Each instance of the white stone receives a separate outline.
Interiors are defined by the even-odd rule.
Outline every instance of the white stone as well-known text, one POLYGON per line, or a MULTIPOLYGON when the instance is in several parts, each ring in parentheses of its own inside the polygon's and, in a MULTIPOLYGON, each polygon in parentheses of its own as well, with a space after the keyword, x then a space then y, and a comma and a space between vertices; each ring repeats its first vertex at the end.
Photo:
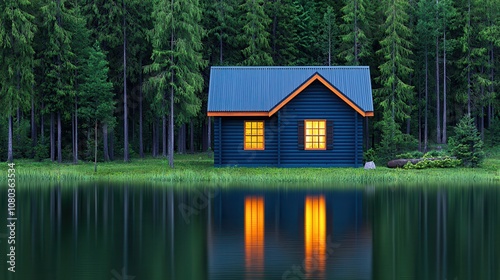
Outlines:
POLYGON ((374 162, 372 161, 368 162, 366 162, 364 166, 364 169, 368 170, 371 169, 375 169, 376 167, 374 162))

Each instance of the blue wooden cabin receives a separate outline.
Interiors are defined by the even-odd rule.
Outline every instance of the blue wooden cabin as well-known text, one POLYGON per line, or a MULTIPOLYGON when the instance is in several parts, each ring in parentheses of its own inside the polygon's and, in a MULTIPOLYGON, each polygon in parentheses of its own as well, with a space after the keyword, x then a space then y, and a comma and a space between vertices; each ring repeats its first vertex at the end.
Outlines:
POLYGON ((267 166, 290 167, 362 167, 364 128, 365 118, 373 116, 373 101, 369 68, 364 66, 327 67, 315 66, 291 67, 211 67, 207 116, 214 117, 214 166, 267 166))

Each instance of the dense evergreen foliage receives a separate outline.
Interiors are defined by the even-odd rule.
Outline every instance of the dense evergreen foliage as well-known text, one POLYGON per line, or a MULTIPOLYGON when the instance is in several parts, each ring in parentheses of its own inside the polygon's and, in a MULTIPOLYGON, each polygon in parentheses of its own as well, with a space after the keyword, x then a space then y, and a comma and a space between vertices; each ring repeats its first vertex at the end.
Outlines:
POLYGON ((468 124, 473 126, 485 143, 498 143, 499 112, 500 28, 500 0, 477 1, 384 0, 380 1, 353 0, 162 0, 20 0, 16 1, 0 1, 0 104, 5 112, 0 123, 0 160, 12 160, 20 157, 75 162, 93 159, 97 123, 100 128, 99 147, 105 160, 138 156, 168 156, 172 165, 174 148, 180 153, 208 150, 210 143, 210 119, 206 115, 209 67, 215 65, 370 65, 375 101, 375 117, 368 122, 369 135, 365 142, 366 148, 375 148, 379 159, 392 157, 408 150, 418 149, 424 152, 438 146, 446 148, 450 137, 457 143, 463 129, 452 130, 465 115, 471 115, 468 124))
POLYGON ((481 164, 484 159, 485 155, 483 148, 483 142, 477 129, 474 124, 474 119, 469 116, 470 115, 465 115, 459 122, 455 129, 455 135, 450 138, 451 153, 459 159, 460 159, 465 166, 470 167, 476 167, 481 164))

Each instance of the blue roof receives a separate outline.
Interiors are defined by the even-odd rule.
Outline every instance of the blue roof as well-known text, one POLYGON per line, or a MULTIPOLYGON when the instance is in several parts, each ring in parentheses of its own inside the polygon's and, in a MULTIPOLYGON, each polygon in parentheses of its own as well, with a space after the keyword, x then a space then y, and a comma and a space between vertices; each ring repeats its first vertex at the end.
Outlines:
POLYGON ((373 112, 373 101, 369 67, 365 66, 300 66, 286 67, 276 66, 240 67, 231 66, 227 67, 211 67, 208 103, 208 112, 269 112, 277 105, 309 79, 316 74, 320 75, 328 82, 362 110, 366 112, 373 112))

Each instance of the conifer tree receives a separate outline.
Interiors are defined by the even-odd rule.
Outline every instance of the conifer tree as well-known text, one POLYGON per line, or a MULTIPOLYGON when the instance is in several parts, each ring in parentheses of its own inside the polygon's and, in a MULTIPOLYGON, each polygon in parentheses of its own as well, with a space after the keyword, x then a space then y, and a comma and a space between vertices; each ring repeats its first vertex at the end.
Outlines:
POLYGON ((200 70, 206 65, 201 53, 202 47, 202 38, 205 32, 200 24, 201 20, 201 8, 198 0, 181 1, 177 0, 155 0, 152 14, 154 26, 150 34, 150 39, 153 46, 152 63, 145 67, 145 72, 151 75, 147 85, 155 94, 155 99, 162 108, 162 114, 166 114, 166 93, 169 92, 168 157, 170 167, 174 167, 173 157, 174 139, 174 105, 178 107, 176 120, 180 123, 185 122, 188 118, 197 114, 200 109, 201 102, 196 93, 202 90, 203 84, 203 78, 200 70))
POLYGON ((300 43, 300 38, 296 27, 301 23, 297 13, 297 5, 295 5, 293 0, 276 0, 278 1, 268 2, 269 7, 268 12, 269 16, 272 20, 271 32, 270 36, 271 50, 273 61, 276 65, 297 65, 299 59, 302 55, 299 51, 298 47, 300 43))
POLYGON ((91 126, 92 122, 94 126, 94 148, 95 172, 97 172, 97 154, 98 132, 98 125, 105 125, 112 128, 115 124, 115 119, 113 115, 115 104, 112 91, 113 85, 109 80, 108 75, 109 70, 105 55, 102 51, 97 41, 90 50, 88 59, 86 64, 82 71, 82 83, 79 88, 80 102, 81 106, 79 110, 81 116, 88 121, 91 126))
POLYGON ((483 149, 483 142, 477 129, 475 125, 474 120, 471 116, 467 114, 461 119, 455 128, 455 135, 452 137, 450 137, 450 145, 452 154, 462 161, 462 164, 467 167, 476 167, 480 165, 484 159, 485 155, 483 149))
POLYGON ((246 0, 240 7, 241 15, 242 15, 240 20, 243 24, 242 31, 237 38, 241 45, 243 58, 241 64, 248 66, 269 65, 273 65, 269 40, 270 34, 268 30, 271 20, 264 10, 265 5, 263 0, 246 0))
POLYGON ((408 103, 412 97, 413 87, 408 82, 409 76, 413 71, 413 62, 411 58, 412 52, 412 45, 409 39, 412 35, 412 31, 406 26, 408 19, 407 11, 408 7, 407 1, 401 0, 386 0, 384 3, 386 21, 384 25, 385 31, 385 37, 380 41, 381 49, 377 52, 383 56, 383 62, 379 65, 380 75, 377 79, 383 87, 376 91, 377 101, 384 110, 390 110, 392 119, 399 124, 405 119, 409 117, 408 113, 410 109, 408 103))
POLYGON ((341 9, 343 23, 340 25, 342 46, 342 50, 338 55, 349 65, 354 65, 367 64, 362 60, 371 55, 371 42, 368 36, 369 32, 370 24, 369 20, 371 15, 369 4, 367 0, 344 0, 344 5, 341 9))
POLYGON ((207 35, 205 38, 205 51, 209 56, 210 63, 214 65, 232 65, 237 64, 238 59, 241 55, 237 53, 237 43, 234 39, 237 34, 237 25, 235 18, 238 7, 235 0, 204 0, 204 8, 207 12, 203 15, 203 25, 207 30, 207 35))
POLYGON ((33 61, 34 57, 33 40, 36 28, 34 24, 34 16, 29 13, 28 10, 31 4, 28 0, 19 0, 17 1, 4 1, 0 2, 0 103, 8 120, 8 153, 7 157, 8 161, 13 161, 13 114, 19 109, 24 110, 30 107, 30 98, 32 87, 34 82, 33 69, 33 61))
POLYGON ((51 115, 51 159, 56 160, 54 142, 56 138, 54 134, 55 130, 54 117, 57 117, 57 161, 62 162, 62 119, 67 112, 67 109, 72 102, 75 92, 74 87, 76 66, 74 64, 74 53, 71 46, 73 33, 72 28, 74 26, 75 18, 71 10, 71 5, 65 0, 45 0, 41 7, 41 20, 46 42, 40 54, 40 59, 46 72, 46 76, 42 85, 44 92, 45 101, 47 108, 51 115))
POLYGON ((337 28, 335 12, 330 5, 324 15, 323 39, 324 45, 323 49, 326 56, 327 65, 329 66, 333 65, 333 60, 331 59, 336 57, 338 41, 337 37, 338 35, 338 28, 337 28))

